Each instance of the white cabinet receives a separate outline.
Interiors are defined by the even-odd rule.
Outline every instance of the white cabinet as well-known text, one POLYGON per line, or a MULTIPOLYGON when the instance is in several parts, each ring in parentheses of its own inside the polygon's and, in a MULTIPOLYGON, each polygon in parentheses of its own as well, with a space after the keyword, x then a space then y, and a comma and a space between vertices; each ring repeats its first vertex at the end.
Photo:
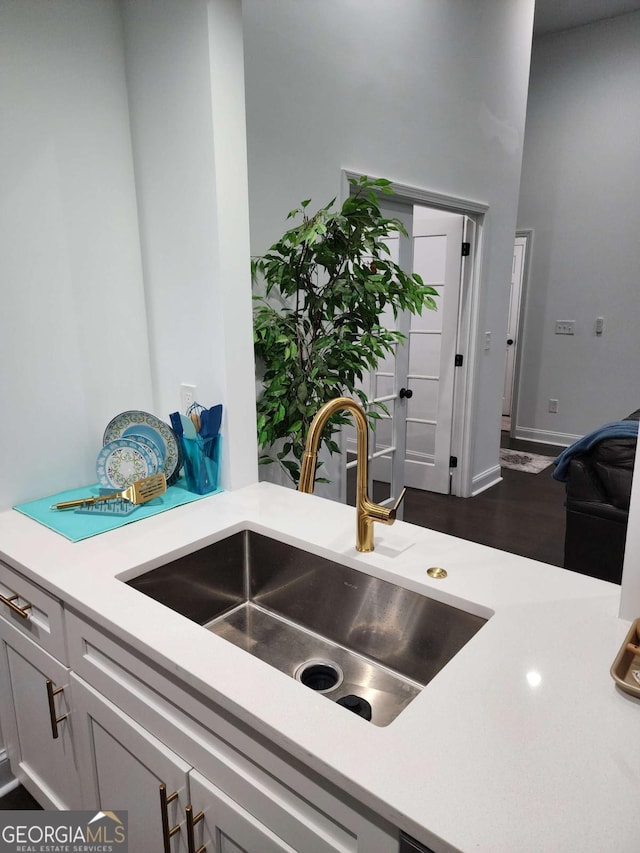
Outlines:
POLYGON ((295 849, 278 837, 251 814, 198 772, 194 770, 190 772, 190 790, 193 812, 196 822, 193 831, 190 853, 201 850, 203 846, 217 853, 296 853, 295 849))
POLYGON ((45 808, 128 811, 129 850, 140 853, 398 853, 398 831, 275 744, 267 736, 240 722, 161 665, 144 647, 130 645, 71 610, 8 566, 0 564, 0 619, 0 715, 13 773, 45 808))
POLYGON ((131 850, 197 853, 203 846, 212 853, 398 853, 398 832, 280 750, 270 748, 267 740, 237 724, 154 665, 74 613, 67 613, 67 619, 75 716, 79 739, 86 808, 129 809, 131 850), (169 803, 168 828, 179 826, 167 847, 158 846, 161 816, 159 788, 164 783, 168 795, 178 795, 169 803), (188 847, 187 807, 194 815, 193 844, 188 847), (140 836, 133 836, 135 821, 140 821, 140 836))
POLYGON ((121 710, 76 676, 72 676, 76 724, 81 734, 81 773, 84 784, 84 807, 88 809, 127 810, 129 847, 139 853, 180 853, 195 853, 204 849, 217 853, 293 853, 297 850, 327 853, 331 848, 301 824, 295 828, 295 820, 281 823, 283 830, 293 833, 302 846, 293 847, 278 836, 240 803, 249 804, 266 795, 248 780, 239 778, 240 786, 233 786, 239 803, 180 757, 121 710))
POLYGON ((128 829, 129 849, 141 853, 153 853, 167 849, 174 853, 187 850, 186 837, 181 829, 170 834, 171 828, 184 823, 184 810, 188 802, 188 773, 191 767, 171 750, 76 676, 73 677, 74 710, 79 736, 79 753, 83 783, 84 808, 108 811, 128 810, 128 829), (165 792, 165 803, 161 799, 161 786, 165 792))
POLYGON ((0 711, 6 748, 10 758, 13 773, 43 807, 58 809, 80 808, 81 801, 69 690, 69 670, 5 620, 0 617, 0 711))

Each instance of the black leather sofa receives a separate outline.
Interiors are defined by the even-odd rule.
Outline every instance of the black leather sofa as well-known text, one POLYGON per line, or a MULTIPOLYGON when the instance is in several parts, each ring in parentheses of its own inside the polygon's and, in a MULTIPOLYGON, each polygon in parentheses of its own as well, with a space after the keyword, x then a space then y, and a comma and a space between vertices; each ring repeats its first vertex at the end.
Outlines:
MULTIPOLYGON (((564 558, 564 568, 616 583, 621 582, 631 488, 637 438, 606 438, 598 443, 590 450, 571 459, 566 484, 566 528, 564 558)), ((624 420, 640 420, 640 409, 630 415, 624 420)))

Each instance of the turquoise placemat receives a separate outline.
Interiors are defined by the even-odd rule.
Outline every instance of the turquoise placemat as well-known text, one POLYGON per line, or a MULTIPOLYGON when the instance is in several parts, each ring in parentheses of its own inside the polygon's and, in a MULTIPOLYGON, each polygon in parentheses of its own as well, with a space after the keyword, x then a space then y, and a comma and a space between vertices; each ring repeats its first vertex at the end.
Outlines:
POLYGON ((13 508, 73 542, 79 541, 149 517, 223 491, 218 489, 205 495, 196 494, 187 490, 185 481, 181 478, 177 483, 167 489, 166 493, 144 504, 137 506, 130 514, 122 516, 82 513, 71 510, 60 510, 50 509, 53 504, 92 495, 97 496, 101 493, 98 485, 65 491, 54 495, 17 505, 13 508))

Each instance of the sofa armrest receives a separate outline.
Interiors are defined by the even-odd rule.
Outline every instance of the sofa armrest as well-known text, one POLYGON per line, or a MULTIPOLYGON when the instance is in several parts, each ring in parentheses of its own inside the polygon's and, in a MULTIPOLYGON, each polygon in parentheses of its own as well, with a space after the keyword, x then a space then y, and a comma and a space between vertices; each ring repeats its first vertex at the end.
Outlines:
POLYGON ((576 457, 570 461, 568 476, 566 483, 566 490, 567 502, 574 500, 577 501, 606 503, 608 500, 599 480, 583 457, 576 457))
POLYGON ((620 438, 602 442, 593 449, 592 461, 593 470, 603 489, 608 501, 617 507, 628 510, 629 506, 637 440, 628 438, 624 439, 620 438))

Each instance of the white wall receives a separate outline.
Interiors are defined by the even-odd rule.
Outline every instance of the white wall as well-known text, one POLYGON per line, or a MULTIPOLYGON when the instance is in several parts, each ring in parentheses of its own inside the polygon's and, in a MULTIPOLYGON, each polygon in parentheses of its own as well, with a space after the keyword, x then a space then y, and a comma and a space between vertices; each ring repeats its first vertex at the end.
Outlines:
MULTIPOLYGON (((533 12, 533 0, 485 0, 481 4, 454 0, 407 0, 391 3, 386 0, 327 0, 321 4, 312 0, 244 0, 245 60, 252 252, 261 253, 284 231, 286 213, 308 196, 319 206, 340 193, 340 170, 344 168, 459 197, 489 203, 483 264, 481 332, 490 331, 495 342, 506 332, 510 274, 520 174, 533 12)), ((477 474, 497 465, 505 351, 497 345, 489 354, 479 349, 473 470, 477 474)))
POLYGON ((251 326, 241 13, 240 0, 125 0, 123 11, 118 0, 4 0, 0 5, 0 54, 2 61, 0 96, 0 238, 2 305, 0 322, 0 508, 68 488, 95 482, 95 460, 106 424, 118 412, 132 408, 152 411, 164 420, 179 404, 178 383, 196 382, 203 402, 223 402, 226 406, 223 485, 233 489, 257 479, 251 326), (128 83, 130 87, 136 158, 135 176, 129 117, 128 83), (146 286, 144 284, 137 201, 141 218, 146 286), (126 23, 126 76, 123 16, 126 23))
POLYGON ((638 332, 637 290, 638 199, 640 188, 640 159, 637 152, 640 133, 640 11, 534 40, 518 223, 519 228, 533 228, 534 234, 526 307, 517 417, 517 435, 567 442, 607 422, 621 418, 640 406, 640 336, 638 332), (554 335, 556 320, 575 320, 575 336, 554 335), (596 336, 594 326, 597 317, 604 316, 604 335, 596 336), (548 398, 559 399, 558 414, 548 414, 548 398))
POLYGON ((0 507, 95 481, 95 460, 106 424, 114 414, 128 408, 148 408, 151 404, 150 376, 119 6, 114 0, 43 3, 36 0, 10 0, 0 5, 0 55, 3 61, 0 100, 0 254, 2 260, 0 328, 0 507))
POLYGON ((179 385, 184 382, 197 385, 199 401, 207 405, 225 403, 223 486, 239 487, 257 479, 253 347, 252 343, 246 148, 241 8, 239 0, 192 0, 186 3, 169 0, 128 0, 123 4, 126 57, 145 284, 149 322, 154 401, 161 418, 180 408, 179 385))

